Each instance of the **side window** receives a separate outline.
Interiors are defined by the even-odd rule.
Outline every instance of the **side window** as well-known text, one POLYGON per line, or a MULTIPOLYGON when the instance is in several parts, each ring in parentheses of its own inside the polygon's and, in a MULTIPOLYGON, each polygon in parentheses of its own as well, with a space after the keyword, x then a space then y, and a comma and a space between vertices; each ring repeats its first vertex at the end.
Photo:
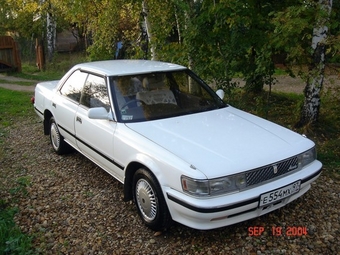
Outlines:
POLYGON ((82 92, 81 99, 81 104, 89 108, 98 107, 105 107, 108 111, 110 107, 108 94, 105 79, 101 77, 95 75, 89 74, 82 92))
POLYGON ((80 101, 81 93, 82 90, 84 85, 85 80, 88 74, 77 70, 69 77, 60 90, 60 93, 65 96, 77 102, 79 102, 80 101))

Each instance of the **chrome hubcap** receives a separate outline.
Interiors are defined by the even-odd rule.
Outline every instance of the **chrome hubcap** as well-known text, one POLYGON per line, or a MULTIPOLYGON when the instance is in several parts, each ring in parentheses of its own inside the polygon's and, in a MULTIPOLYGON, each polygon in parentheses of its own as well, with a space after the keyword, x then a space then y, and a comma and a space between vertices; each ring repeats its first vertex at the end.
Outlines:
POLYGON ((57 127, 55 123, 54 122, 51 126, 50 132, 51 136, 51 140, 53 148, 57 151, 60 145, 60 137, 57 127))
POLYGON ((157 200, 155 196, 155 194, 150 184, 144 179, 141 179, 137 182, 136 187, 136 201, 139 208, 142 214, 143 218, 147 221, 153 221, 155 218, 157 214, 157 200))

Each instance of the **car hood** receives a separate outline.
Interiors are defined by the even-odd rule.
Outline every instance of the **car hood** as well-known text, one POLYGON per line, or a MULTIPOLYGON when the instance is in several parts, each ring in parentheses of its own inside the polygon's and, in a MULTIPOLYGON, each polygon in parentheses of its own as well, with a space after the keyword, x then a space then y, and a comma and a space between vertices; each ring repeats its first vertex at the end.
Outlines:
POLYGON ((231 174, 252 169, 273 163, 295 155, 307 150, 315 145, 313 142, 298 134, 278 125, 229 106, 222 109, 201 113, 159 120, 126 124, 129 128, 140 134, 192 165, 198 170, 202 171, 208 178, 213 178, 231 174))

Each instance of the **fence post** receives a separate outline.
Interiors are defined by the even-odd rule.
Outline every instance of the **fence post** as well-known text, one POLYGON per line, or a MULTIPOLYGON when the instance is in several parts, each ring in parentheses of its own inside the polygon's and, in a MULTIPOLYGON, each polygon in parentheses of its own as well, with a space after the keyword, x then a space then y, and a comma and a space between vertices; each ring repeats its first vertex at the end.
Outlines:
POLYGON ((44 70, 45 66, 45 59, 43 47, 43 45, 36 37, 36 47, 35 45, 36 51, 36 66, 37 66, 39 70, 44 70))

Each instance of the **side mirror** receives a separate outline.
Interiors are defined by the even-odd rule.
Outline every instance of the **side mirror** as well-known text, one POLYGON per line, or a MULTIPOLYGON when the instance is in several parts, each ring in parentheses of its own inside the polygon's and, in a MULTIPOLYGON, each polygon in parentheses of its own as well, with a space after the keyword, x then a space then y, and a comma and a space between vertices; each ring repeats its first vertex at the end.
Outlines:
POLYGON ((98 119, 109 120, 113 120, 111 111, 109 112, 103 107, 94 107, 96 108, 91 108, 88 110, 88 114, 87 114, 90 119, 98 119))
POLYGON ((216 93, 223 101, 225 93, 224 92, 222 89, 220 89, 216 91, 216 93))

